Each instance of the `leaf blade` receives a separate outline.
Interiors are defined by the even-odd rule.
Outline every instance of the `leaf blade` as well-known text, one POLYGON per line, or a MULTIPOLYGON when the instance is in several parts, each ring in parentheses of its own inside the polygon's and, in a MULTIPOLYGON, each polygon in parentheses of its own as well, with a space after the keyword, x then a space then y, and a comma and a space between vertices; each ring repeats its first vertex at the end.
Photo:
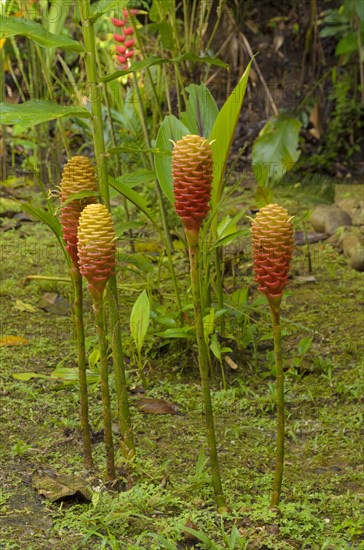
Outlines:
POLYGON ((249 77, 252 60, 251 60, 245 70, 238 84, 224 104, 219 113, 213 126, 210 136, 210 140, 213 141, 212 146, 214 165, 214 177, 212 185, 211 204, 213 208, 220 200, 222 193, 222 185, 224 173, 227 164, 228 156, 235 132, 238 120, 242 106, 249 77))
POLYGON ((150 316, 150 304, 148 296, 145 289, 139 296, 134 304, 131 314, 130 319, 130 330, 139 354, 142 348, 149 324, 150 316))
POLYGON ((173 58, 161 58, 156 56, 152 56, 146 59, 139 61, 133 63, 128 69, 115 71, 100 78, 102 82, 107 82, 128 74, 138 72, 151 67, 154 66, 167 63, 178 63, 186 61, 206 63, 225 68, 229 68, 227 64, 217 58, 211 58, 207 56, 201 57, 191 53, 187 53, 173 58))
POLYGON ((83 46, 78 42, 65 36, 53 34, 43 27, 41 24, 34 21, 12 17, 9 17, 2 15, 1 20, 0 38, 5 39, 13 36, 20 35, 24 36, 31 40, 40 46, 46 48, 51 48, 58 47, 75 51, 80 52, 84 51, 83 46))
POLYGON ((73 116, 80 117, 91 118, 89 111, 83 107, 75 106, 67 106, 59 105, 53 102, 44 100, 31 100, 20 104, 0 103, 0 124, 7 125, 11 125, 18 124, 25 127, 33 126, 41 123, 46 122, 60 118, 73 116))

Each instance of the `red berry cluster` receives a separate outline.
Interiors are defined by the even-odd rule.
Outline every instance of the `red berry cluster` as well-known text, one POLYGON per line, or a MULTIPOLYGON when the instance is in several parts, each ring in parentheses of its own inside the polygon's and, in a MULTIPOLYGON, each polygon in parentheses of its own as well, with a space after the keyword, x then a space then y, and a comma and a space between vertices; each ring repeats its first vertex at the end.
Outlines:
POLYGON ((115 33, 113 35, 114 40, 117 42, 116 49, 117 54, 116 59, 121 65, 122 69, 128 69, 128 59, 132 58, 136 51, 132 49, 135 43, 135 38, 133 38, 134 30, 132 26, 127 26, 127 21, 130 16, 134 16, 138 14, 139 10, 134 9, 130 10, 123 9, 123 19, 112 18, 111 20, 112 24, 120 30, 121 34, 115 33))

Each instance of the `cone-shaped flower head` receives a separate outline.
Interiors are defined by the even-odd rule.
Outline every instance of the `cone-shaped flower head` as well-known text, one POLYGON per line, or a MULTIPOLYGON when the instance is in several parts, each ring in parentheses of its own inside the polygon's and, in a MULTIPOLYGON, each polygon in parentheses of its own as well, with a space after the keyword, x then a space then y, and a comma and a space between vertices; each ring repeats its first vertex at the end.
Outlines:
MULTIPOLYGON (((75 156, 68 161, 63 170, 62 179, 60 186, 60 198, 62 204, 72 195, 84 191, 88 191, 97 192, 98 186, 93 166, 87 157, 79 156, 75 156)), ((88 197, 78 200, 74 200, 62 207, 61 212, 61 221, 64 241, 66 242, 66 247, 75 266, 78 266, 77 245, 77 234, 79 219, 82 211, 86 205, 96 201, 95 197, 88 197)))
POLYGON ((259 285, 259 290, 265 294, 269 299, 274 298, 280 299, 282 295, 283 290, 287 283, 289 267, 293 251, 294 237, 293 225, 286 209, 276 204, 270 204, 260 210, 252 222, 253 251, 255 278, 259 285))
POLYGON ((101 204, 90 204, 84 208, 80 217, 78 232, 78 250, 80 273, 88 280, 88 287, 93 297, 100 297, 102 294, 108 279, 113 272, 115 264, 115 257, 116 249, 114 228, 111 216, 107 208, 101 204))
POLYGON ((211 186, 213 178, 213 162, 211 145, 206 138, 195 135, 187 135, 175 143, 172 155, 172 170, 175 204, 175 208, 177 213, 185 227, 186 230, 198 231, 209 210, 209 203, 211 191, 211 186))

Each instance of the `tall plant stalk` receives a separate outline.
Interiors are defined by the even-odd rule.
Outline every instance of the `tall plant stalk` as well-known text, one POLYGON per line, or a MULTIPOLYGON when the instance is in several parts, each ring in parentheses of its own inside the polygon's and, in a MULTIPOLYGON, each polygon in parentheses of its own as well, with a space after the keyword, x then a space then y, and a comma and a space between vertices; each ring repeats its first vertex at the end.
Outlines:
POLYGON ((74 321, 77 341, 78 361, 79 394, 80 396, 80 419, 82 436, 83 448, 84 465, 86 469, 93 469, 93 463, 91 445, 91 439, 89 427, 88 400, 86 369, 85 336, 83 318, 83 302, 82 277, 76 265, 72 264, 71 273, 74 289, 74 321))
POLYGON ((202 223, 209 211, 209 204, 213 174, 213 162, 211 146, 207 139, 197 135, 187 135, 174 144, 172 156, 172 171, 175 206, 176 211, 184 226, 189 251, 192 293, 195 317, 195 324, 198 349, 198 358, 204 407, 205 410, 212 479, 216 503, 219 512, 225 512, 227 509, 223 492, 219 467, 209 381, 209 374, 210 358, 204 332, 203 319, 203 305, 201 293, 199 259, 199 236, 202 223))
MULTIPOLYGON (((101 104, 101 86, 98 73, 96 51, 94 23, 90 16, 90 0, 78 0, 80 11, 85 49, 85 63, 87 79, 90 89, 90 98, 94 147, 98 174, 98 178, 101 197, 109 208, 110 204, 106 155, 103 133, 103 128, 101 104)), ((125 453, 134 452, 135 448, 128 401, 124 357, 119 323, 117 282, 115 274, 110 276, 107 292, 110 318, 110 325, 116 389, 118 402, 118 416, 121 433, 123 437, 123 445, 125 453)))
POLYGON ((282 361, 280 317, 280 309, 283 291, 287 284, 290 265, 294 244, 294 234, 293 225, 286 209, 276 204, 270 204, 260 210, 252 223, 253 251, 255 278, 259 285, 259 290, 265 294, 269 304, 272 321, 276 375, 276 398, 277 420, 276 443, 276 460, 271 507, 279 506, 282 485, 284 462, 284 439, 285 423, 284 400, 284 375, 282 361))
POLYGON ((209 366, 208 349, 205 341, 201 303, 200 274, 199 265, 198 232, 185 230, 188 244, 190 262, 192 291, 194 308, 196 333, 198 348, 198 359, 206 421, 212 481, 217 508, 220 513, 227 511, 226 503, 222 487, 218 458, 213 414, 210 389, 209 380, 209 366))
POLYGON ((103 298, 102 293, 99 297, 94 297, 94 310, 98 339, 100 350, 101 391, 102 395, 103 409, 104 433, 104 441, 106 453, 106 463, 107 477, 109 481, 114 481, 116 477, 114 457, 114 450, 112 432, 112 428, 111 409, 109 389, 108 374, 107 347, 104 316, 103 298))
POLYGON ((276 375, 276 396, 277 418, 276 454, 276 460, 272 499, 271 500, 271 506, 275 507, 279 505, 282 484, 284 463, 284 445, 285 423, 284 387, 284 374, 282 360, 281 333, 280 318, 280 305, 273 299, 268 299, 270 308, 272 323, 274 346, 274 351, 276 375))

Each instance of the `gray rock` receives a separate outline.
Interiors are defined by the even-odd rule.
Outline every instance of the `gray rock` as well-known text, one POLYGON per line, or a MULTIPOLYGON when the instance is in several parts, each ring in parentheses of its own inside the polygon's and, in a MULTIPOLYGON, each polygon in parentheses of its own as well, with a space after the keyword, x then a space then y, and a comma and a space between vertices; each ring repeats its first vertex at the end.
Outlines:
POLYGON ((352 250, 359 244, 360 246, 360 241, 358 236, 356 235, 351 234, 347 235, 342 239, 341 244, 342 250, 345 256, 349 258, 352 254, 352 250))
POLYGON ((319 205, 314 209, 310 220, 313 227, 317 232, 327 233, 331 235, 335 233, 338 228, 344 226, 344 227, 352 225, 352 221, 350 216, 347 212, 335 205, 319 205))
POLYGON ((351 248, 350 254, 350 258, 349 263, 351 267, 358 271, 364 271, 364 249, 363 245, 358 242, 353 248, 351 248))

